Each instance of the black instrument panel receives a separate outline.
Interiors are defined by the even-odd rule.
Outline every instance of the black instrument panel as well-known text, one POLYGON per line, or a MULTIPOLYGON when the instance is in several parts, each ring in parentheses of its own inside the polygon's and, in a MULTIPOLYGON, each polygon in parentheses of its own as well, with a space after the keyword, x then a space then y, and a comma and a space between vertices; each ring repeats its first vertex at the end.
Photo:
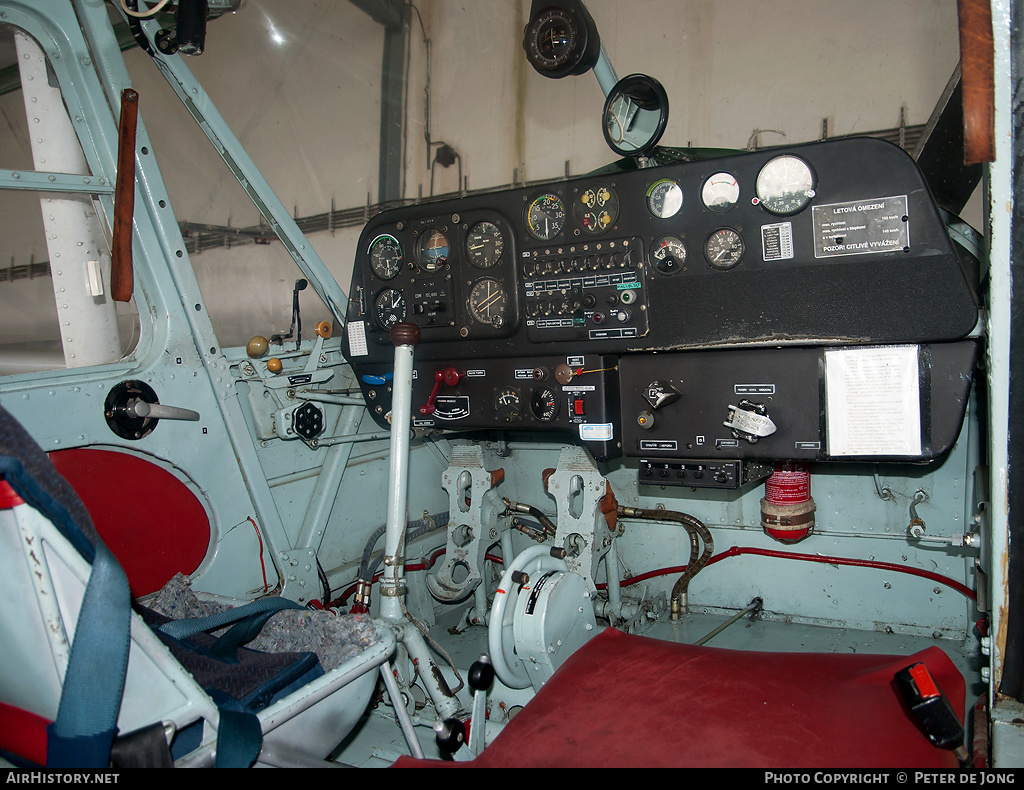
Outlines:
MULTIPOLYGON (((437 398, 461 397, 487 376, 601 358, 600 369, 615 368, 617 358, 656 353, 748 347, 768 356, 776 345, 812 347, 946 342, 963 338, 974 329, 978 315, 976 262, 952 244, 914 161, 898 147, 876 139, 858 138, 716 157, 645 169, 598 173, 587 177, 394 209, 372 218, 361 235, 353 272, 344 348, 378 422, 384 424, 390 398, 382 382, 394 358, 388 330, 396 321, 414 322, 422 331, 415 355, 414 409, 430 395, 436 371, 448 366, 479 371, 437 398)), ((456 409, 457 419, 433 427, 566 429, 556 421, 543 422, 511 402, 526 396, 512 380, 503 383, 515 393, 501 401, 501 389, 474 394, 472 409, 456 409)), ((618 394, 594 398, 595 415, 573 423, 582 441, 601 435, 603 455, 634 452, 622 446, 623 417, 617 413, 618 394)))

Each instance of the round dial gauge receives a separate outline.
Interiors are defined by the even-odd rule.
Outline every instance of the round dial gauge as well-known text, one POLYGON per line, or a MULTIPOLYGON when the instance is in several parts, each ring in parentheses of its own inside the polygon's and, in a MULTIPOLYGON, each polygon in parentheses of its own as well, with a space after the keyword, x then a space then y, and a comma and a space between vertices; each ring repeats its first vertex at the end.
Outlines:
POLYGON ((550 70, 566 66, 573 56, 580 30, 575 20, 567 10, 555 8, 543 12, 530 22, 526 30, 524 45, 529 59, 536 67, 546 70, 550 70))
POLYGON ((384 289, 377 297, 375 301, 375 312, 378 323, 382 328, 389 331, 395 324, 401 321, 406 317, 407 311, 406 301, 402 292, 396 289, 384 289))
POLYGON ((483 221, 476 224, 471 228, 467 237, 467 254, 471 263, 480 268, 489 268, 497 264, 501 260, 504 244, 503 236, 497 225, 488 221, 483 221))
POLYGON ((393 279, 401 270, 403 253, 400 242, 393 236, 389 234, 383 234, 376 237, 371 244, 369 250, 371 269, 378 278, 385 280, 393 279))
POLYGON ((804 208, 815 195, 815 182, 814 175, 809 165, 797 156, 789 155, 781 155, 771 160, 761 169, 756 182, 756 193, 761 205, 770 212, 776 214, 792 214, 804 208))
POLYGON ((704 182, 701 194, 702 201, 705 207, 716 212, 724 212, 729 210, 739 201, 740 188, 736 179, 731 173, 721 172, 713 175, 704 182))
POLYGON ((671 179, 662 179, 651 185, 646 194, 648 208, 655 217, 662 219, 673 217, 679 212, 683 204, 683 192, 678 183, 671 179))
POLYGON ((655 241, 651 248, 650 255, 650 263, 660 274, 671 275, 682 269, 687 257, 687 250, 682 240, 673 236, 663 236, 655 241))
POLYGON ((708 237, 705 243, 704 250, 705 256, 710 265, 715 268, 725 270, 736 266, 741 260, 745 250, 744 242, 738 232, 730 228, 722 228, 717 230, 708 237))
POLYGON ((507 299, 505 290, 497 280, 488 277, 480 279, 473 285, 468 300, 468 308, 473 318, 479 323, 486 324, 499 328, 504 325, 506 319, 507 299))
POLYGON ((598 234, 602 233, 612 226, 618 217, 619 209, 619 201, 614 191, 607 186, 585 189, 575 205, 576 218, 583 231, 590 234, 598 234))
POLYGON ((428 229, 419 238, 417 245, 417 257, 420 264, 426 271, 436 271, 440 269, 447 263, 449 255, 449 243, 447 237, 441 232, 435 229, 428 229))
POLYGON ((531 201, 528 205, 526 213, 526 224, 531 235, 538 240, 546 241, 552 239, 560 233, 564 225, 566 217, 565 207, 561 199, 553 193, 548 193, 540 196, 531 201))
POLYGON ((522 415, 522 399, 520 394, 515 388, 504 388, 497 395, 495 399, 494 406, 496 412, 499 419, 508 422, 515 422, 521 419, 522 415))
POLYGON ((542 422, 549 422, 553 420, 558 416, 560 403, 557 394, 549 387, 542 387, 533 391, 530 401, 529 406, 531 414, 538 420, 542 422))

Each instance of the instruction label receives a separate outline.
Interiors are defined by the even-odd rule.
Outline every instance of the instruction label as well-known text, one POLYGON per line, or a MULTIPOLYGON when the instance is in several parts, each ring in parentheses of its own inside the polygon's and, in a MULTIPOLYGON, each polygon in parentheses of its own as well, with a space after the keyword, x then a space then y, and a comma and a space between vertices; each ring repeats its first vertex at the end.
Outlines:
POLYGON ((774 261, 791 259, 795 257, 793 239, 792 222, 782 222, 763 226, 761 230, 763 257, 764 261, 774 261))
POLYGON ((347 326, 347 333, 350 356, 364 356, 368 355, 367 343, 365 333, 365 323, 362 321, 350 321, 347 326))
POLYGON ((910 227, 907 196, 903 195, 816 206, 812 208, 812 218, 816 258, 899 251, 910 247, 910 227))
POLYGON ((921 456, 921 430, 919 350, 917 345, 879 348, 833 349, 825 351, 826 406, 828 453, 832 456, 921 456))

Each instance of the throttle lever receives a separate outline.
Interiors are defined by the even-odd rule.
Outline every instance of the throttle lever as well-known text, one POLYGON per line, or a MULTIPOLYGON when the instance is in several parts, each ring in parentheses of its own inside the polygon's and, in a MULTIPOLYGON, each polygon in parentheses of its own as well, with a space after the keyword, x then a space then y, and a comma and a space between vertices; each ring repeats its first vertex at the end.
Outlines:
POLYGON ((444 385, 454 388, 465 375, 453 367, 449 367, 442 370, 436 371, 434 377, 435 383, 426 404, 420 407, 420 414, 424 416, 429 416, 435 412, 435 402, 441 386, 444 385))

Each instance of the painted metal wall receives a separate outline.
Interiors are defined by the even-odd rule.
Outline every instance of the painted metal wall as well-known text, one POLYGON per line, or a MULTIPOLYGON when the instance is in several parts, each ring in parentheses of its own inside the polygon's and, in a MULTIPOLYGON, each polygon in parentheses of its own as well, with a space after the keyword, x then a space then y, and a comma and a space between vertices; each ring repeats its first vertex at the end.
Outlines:
MULTIPOLYGON (((952 0, 875 0, 846 4, 797 0, 768 4, 742 0, 593 0, 589 5, 619 75, 646 70, 665 84, 672 110, 665 145, 745 147, 757 129, 761 145, 818 139, 825 118, 832 136, 896 127, 903 107, 908 125, 924 123, 957 62, 956 3, 952 0)), ((285 203, 303 216, 377 201, 382 28, 354 5, 297 0, 289 3, 248 2, 239 12, 210 24, 207 52, 189 64, 285 203)), ((423 0, 411 18, 406 125, 405 196, 430 195, 432 169, 435 194, 459 189, 458 167, 432 166, 428 148, 426 39, 429 43, 429 140, 448 142, 459 154, 464 185, 473 190, 510 183, 515 176, 532 180, 585 172, 612 160, 599 131, 602 91, 590 75, 553 82, 534 73, 524 59, 520 40, 530 5, 524 1, 478 3, 423 0)), ((236 226, 255 226, 259 216, 145 56, 136 49, 126 56, 178 220, 236 226)), ((227 346, 243 344, 252 334, 287 330, 295 268, 279 245, 246 245, 192 256, 220 340, 227 346)), ((0 283, 0 344, 59 338, 45 289, 33 282, 0 283)), ((4 196, 0 266, 46 260, 45 240, 34 199, 4 196)), ((1 96, 0 167, 27 167, 31 157, 20 95, 1 96)), ((312 242, 340 283, 348 282, 358 228, 314 234, 312 242)), ((326 313, 306 293, 302 301, 311 323, 326 313)))

